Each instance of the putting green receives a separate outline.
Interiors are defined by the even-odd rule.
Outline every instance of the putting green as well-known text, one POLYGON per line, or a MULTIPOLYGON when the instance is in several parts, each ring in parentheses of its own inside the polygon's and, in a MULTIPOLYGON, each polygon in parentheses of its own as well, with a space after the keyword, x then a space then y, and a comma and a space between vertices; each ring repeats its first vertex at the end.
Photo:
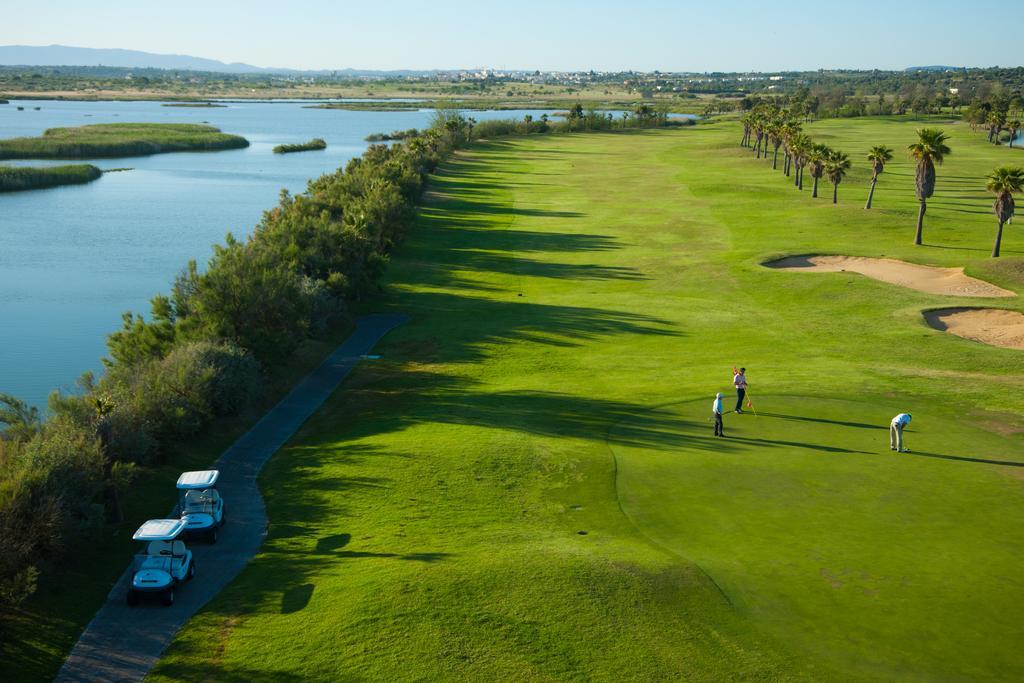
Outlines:
POLYGON ((1013 671, 1019 655, 991 633, 1020 633, 1019 613, 1006 607, 1024 603, 1024 589, 1017 580, 1024 537, 1017 520, 1024 501, 1024 452, 1019 441, 967 425, 948 413, 916 411, 905 437, 909 455, 889 451, 888 420, 906 405, 759 395, 755 404, 759 414, 725 415, 726 438, 713 437, 707 400, 658 407, 662 422, 677 414, 661 448, 629 446, 630 423, 613 426, 609 441, 618 465, 617 485, 622 509, 645 535, 663 547, 698 564, 717 583, 734 607, 782 642, 841 669, 869 676, 917 675, 943 679, 955 670, 970 677, 992 670, 1013 671))

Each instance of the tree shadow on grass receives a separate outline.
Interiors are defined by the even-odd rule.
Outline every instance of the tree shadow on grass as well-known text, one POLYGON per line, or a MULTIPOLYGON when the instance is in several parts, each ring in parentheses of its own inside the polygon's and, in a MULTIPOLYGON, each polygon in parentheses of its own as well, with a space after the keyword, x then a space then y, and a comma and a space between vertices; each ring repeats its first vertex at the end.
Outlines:
POLYGON ((443 211, 423 213, 423 227, 407 243, 432 252, 446 250, 513 250, 517 253, 538 253, 561 252, 568 253, 591 252, 608 252, 622 248, 621 239, 615 236, 587 233, 570 233, 558 231, 540 231, 506 228, 495 228, 490 222, 458 219, 454 220, 443 211), (423 229, 443 231, 443 246, 437 244, 440 233, 422 234, 423 229))
MULTIPOLYGON (((477 279, 473 275, 498 273, 509 276, 581 281, 640 281, 649 279, 634 268, 625 266, 605 266, 593 264, 580 264, 558 263, 533 259, 511 253, 506 254, 494 252, 453 249, 416 264, 417 268, 407 270, 402 284, 464 289, 485 292, 512 291, 477 279)), ((513 289, 521 289, 523 284, 519 281, 513 289)))
POLYGON ((912 450, 903 455, 917 456, 947 460, 1004 466, 1013 467, 1024 467, 1024 462, 1007 461, 1001 460, 978 458, 945 454, 939 454, 912 450))
POLYGON ((205 681, 214 680, 221 683, 303 683, 309 680, 307 677, 276 670, 268 670, 264 668, 252 668, 233 664, 227 665, 206 659, 206 653, 194 652, 192 648, 185 645, 180 641, 176 641, 174 651, 179 657, 191 654, 190 661, 200 662, 195 664, 186 664, 179 660, 161 667, 158 673, 170 679, 184 681, 205 681))
POLYGON ((429 327, 424 330, 428 337, 416 342, 412 335, 416 329, 415 323, 403 331, 407 336, 402 350, 415 351, 417 345, 425 347, 436 345, 439 350, 434 359, 452 362, 478 362, 486 358, 500 345, 516 346, 529 343, 562 348, 573 348, 601 338, 621 338, 625 344, 631 335, 646 336, 679 337, 685 334, 670 321, 647 314, 596 308, 544 304, 531 301, 528 287, 522 297, 515 297, 511 290, 507 300, 502 300, 432 291, 401 291, 396 293, 394 311, 413 311, 414 315, 428 317, 443 322, 443 339, 436 338, 437 328, 429 327))
POLYGON ((765 412, 759 412, 758 415, 762 417, 769 417, 779 419, 819 423, 848 427, 859 428, 882 430, 886 430, 888 426, 866 423, 834 420, 805 416, 788 415, 784 414, 765 412))
POLYGON ((739 442, 748 443, 772 447, 790 447, 834 453, 858 454, 873 455, 876 453, 866 451, 849 449, 845 448, 805 442, 744 437, 727 437, 739 442))
POLYGON ((342 533, 322 537, 317 541, 315 553, 323 555, 330 555, 337 558, 392 558, 401 560, 425 562, 435 562, 447 559, 453 556, 450 552, 424 552, 402 553, 357 551, 343 550, 352 540, 351 534, 342 533))
POLYGON ((280 614, 289 614, 298 612, 304 609, 309 603, 312 597, 315 588, 313 584, 308 583, 293 586, 282 593, 280 614))
MULTIPOLYGON (((681 448, 716 449, 723 446, 704 439, 704 431, 711 432, 711 424, 692 420, 670 407, 658 407, 618 400, 553 391, 512 390, 506 391, 486 391, 470 378, 453 376, 403 363, 374 371, 376 380, 362 386, 349 388, 331 410, 348 415, 344 431, 346 438, 355 441, 385 433, 393 433, 424 424, 445 424, 509 430, 540 436, 585 439, 618 445, 665 450, 681 448)), ((424 446, 423 457, 427 457, 430 448, 424 446)), ((317 448, 320 444, 313 442, 308 447, 317 448)))

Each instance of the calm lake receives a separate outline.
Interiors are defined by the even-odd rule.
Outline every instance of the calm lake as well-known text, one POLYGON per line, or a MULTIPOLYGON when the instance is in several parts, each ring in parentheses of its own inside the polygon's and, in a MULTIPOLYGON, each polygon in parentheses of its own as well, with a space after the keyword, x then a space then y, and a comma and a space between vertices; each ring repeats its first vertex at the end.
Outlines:
MULTIPOLYGON (((118 328, 124 311, 148 313, 148 301, 154 294, 168 292, 171 281, 191 257, 203 264, 228 231, 247 236, 264 211, 275 204, 282 187, 294 193, 303 191, 308 180, 333 170, 365 151, 367 134, 428 126, 433 111, 367 112, 303 108, 303 102, 231 103, 223 108, 164 107, 155 102, 93 102, 29 101, 0 105, 0 138, 41 134, 46 128, 113 122, 174 122, 207 123, 249 139, 250 148, 210 153, 181 153, 93 161, 102 169, 130 167, 130 171, 110 173, 90 184, 0 195, 0 392, 11 393, 43 408, 52 389, 74 390, 75 380, 86 370, 101 371, 106 335, 118 328), (304 142, 317 136, 327 140, 327 150, 281 155, 271 152, 276 144, 304 142)), ((469 113, 478 120, 542 115, 543 111, 500 111, 469 113)))

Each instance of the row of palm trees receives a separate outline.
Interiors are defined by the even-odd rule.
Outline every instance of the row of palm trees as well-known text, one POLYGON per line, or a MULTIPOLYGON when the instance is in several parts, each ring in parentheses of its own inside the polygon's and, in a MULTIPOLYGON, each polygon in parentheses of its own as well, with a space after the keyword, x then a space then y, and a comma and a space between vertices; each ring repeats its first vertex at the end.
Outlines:
MULTIPOLYGON (((740 145, 753 148, 758 158, 768 158, 768 145, 773 147, 773 169, 777 169, 779 148, 784 152, 784 171, 787 176, 794 170, 794 185, 802 191, 804 168, 814 179, 812 197, 818 197, 818 180, 825 175, 833 185, 833 204, 837 203, 839 185, 850 169, 851 163, 847 155, 812 141, 801 129, 801 124, 786 111, 773 105, 763 105, 742 116, 743 135, 740 145)), ((936 169, 951 152, 946 134, 940 129, 926 128, 917 131, 918 140, 908 147, 908 153, 915 162, 915 190, 919 205, 914 244, 923 244, 923 228, 928 199, 933 196, 936 183, 936 169)), ((1024 169, 1005 166, 996 169, 987 178, 987 190, 996 196, 993 210, 998 220, 998 228, 992 256, 999 257, 1004 224, 1011 221, 1015 211, 1014 194, 1024 190, 1024 169)), ((871 209, 876 184, 887 163, 893 159, 893 150, 883 144, 871 148, 866 157, 873 169, 865 209, 871 209)), ((1020 127, 1019 122, 1010 122, 1014 136, 1020 127)))
POLYGON ((764 105, 748 112, 742 119, 744 130, 741 145, 753 148, 758 158, 768 158, 770 145, 772 149, 772 168, 777 171, 780 148, 783 153, 783 172, 788 177, 792 175, 796 189, 803 190, 804 171, 809 172, 813 181, 812 197, 818 198, 819 180, 826 176, 833 185, 833 204, 838 202, 838 187, 851 168, 851 163, 848 155, 815 142, 802 131, 802 122, 788 112, 772 105, 764 105))
POLYGON ((988 113, 986 120, 986 124, 988 127, 988 141, 994 144, 999 144, 1000 133, 1004 130, 1009 131, 1009 145, 1012 149, 1015 138, 1024 126, 1020 120, 1016 119, 1008 120, 1006 112, 995 110, 988 113))

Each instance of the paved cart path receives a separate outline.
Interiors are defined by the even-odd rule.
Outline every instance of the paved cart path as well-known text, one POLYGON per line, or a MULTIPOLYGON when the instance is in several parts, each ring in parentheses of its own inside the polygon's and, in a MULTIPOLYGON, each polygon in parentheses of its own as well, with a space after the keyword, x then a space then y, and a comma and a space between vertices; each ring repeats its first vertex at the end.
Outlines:
POLYGON ((363 355, 370 351, 386 333, 407 320, 406 316, 381 314, 361 318, 354 333, 321 364, 220 457, 213 467, 222 471, 218 487, 225 500, 228 521, 215 545, 208 545, 200 541, 190 544, 196 564, 196 578, 176 591, 175 605, 164 608, 156 598, 145 599, 138 607, 128 608, 125 599, 130 574, 127 569, 110 593, 106 602, 86 628, 57 676, 57 681, 138 681, 144 678, 182 625, 236 576, 257 552, 266 534, 267 516, 256 478, 260 469, 279 448, 283 446, 334 391, 363 355))

